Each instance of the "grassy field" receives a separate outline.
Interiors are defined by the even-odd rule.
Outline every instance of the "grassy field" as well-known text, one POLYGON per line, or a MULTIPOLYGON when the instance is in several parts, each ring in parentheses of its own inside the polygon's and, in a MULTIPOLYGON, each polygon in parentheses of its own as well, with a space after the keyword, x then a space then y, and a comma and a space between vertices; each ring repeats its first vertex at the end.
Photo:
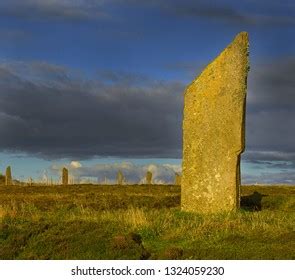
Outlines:
POLYGON ((242 186, 242 196, 247 196, 256 191, 267 196, 262 197, 261 211, 253 211, 251 207, 242 208, 239 212, 204 215, 180 212, 180 186, 110 186, 76 185, 74 186, 0 186, 0 259, 295 259, 295 187, 273 186, 242 186))

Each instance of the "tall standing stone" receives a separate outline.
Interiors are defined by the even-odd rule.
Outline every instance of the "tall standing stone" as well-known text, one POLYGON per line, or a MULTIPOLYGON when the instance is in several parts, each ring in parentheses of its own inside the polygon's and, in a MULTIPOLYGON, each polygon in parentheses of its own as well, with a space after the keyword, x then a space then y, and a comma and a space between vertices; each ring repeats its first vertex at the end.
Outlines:
POLYGON ((181 204, 182 210, 194 212, 215 212, 236 210, 239 206, 240 170, 240 154, 244 151, 245 133, 245 109, 247 82, 247 75, 249 67, 248 60, 248 36, 246 32, 239 33, 232 43, 213 61, 205 69, 186 89, 184 100, 183 139, 183 162, 181 204))
POLYGON ((117 174, 117 184, 119 185, 123 185, 124 181, 124 176, 122 172, 122 171, 119 170, 117 174))
POLYGON ((153 175, 151 171, 147 171, 146 176, 146 184, 151 185, 152 183, 152 177, 153 175))
POLYGON ((68 185, 68 169, 65 168, 65 166, 62 170, 62 185, 68 185))
POLYGON ((6 187, 8 185, 12 185, 12 179, 11 168, 9 165, 6 169, 5 183, 6 187))

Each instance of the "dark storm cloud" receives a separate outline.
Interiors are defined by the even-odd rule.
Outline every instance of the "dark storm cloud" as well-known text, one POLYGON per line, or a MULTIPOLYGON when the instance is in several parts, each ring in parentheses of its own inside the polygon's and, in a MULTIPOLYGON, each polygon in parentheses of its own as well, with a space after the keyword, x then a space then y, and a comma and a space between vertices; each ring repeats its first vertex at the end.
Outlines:
POLYGON ((0 68, 0 125, 1 129, 0 148, 7 151, 20 151, 48 158, 59 158, 63 157, 84 158, 95 156, 171 157, 181 157, 181 139, 182 99, 183 85, 177 82, 169 82, 153 81, 135 76, 119 73, 105 73, 101 79, 93 80, 87 80, 65 68, 45 63, 36 62, 32 63, 3 63, 0 68))
POLYGON ((93 20, 105 18, 117 18, 116 12, 117 8, 124 8, 128 9, 132 7, 141 8, 150 8, 161 12, 166 15, 183 18, 188 18, 205 19, 228 23, 252 25, 294 25, 295 21, 294 17, 295 7, 291 4, 281 0, 280 3, 270 2, 259 3, 258 1, 245 1, 242 3, 231 0, 216 1, 194 0, 110 0, 106 1, 100 0, 79 0, 75 1, 69 0, 9 0, 2 0, 0 4, 0 16, 44 20, 69 20, 74 21, 89 20, 93 20))
POLYGON ((249 103, 258 106, 264 105, 266 104, 277 109, 293 109, 293 107, 295 100, 294 90, 295 86, 294 72, 295 70, 295 59, 294 55, 289 57, 284 57, 261 64, 256 65, 252 67, 250 72, 251 78, 249 84, 250 90, 254 92, 248 100, 249 103))
POLYGON ((153 81, 144 75, 119 71, 101 70, 100 69, 97 73, 101 79, 108 82, 124 84, 129 85, 135 84, 139 85, 140 84, 144 85, 146 83, 150 83, 153 81))
POLYGON ((85 20, 101 18, 107 16, 105 11, 103 10, 102 5, 103 1, 83 0, 72 1, 70 0, 21 0, 23 1, 15 0, 2 0, 0 4, 0 16, 21 18, 30 19, 40 19, 44 20, 49 19, 74 20, 85 20))
POLYGON ((260 3, 248 1, 244 1, 243 3, 231 0, 216 1, 196 0, 118 0, 111 0, 116 3, 123 3, 126 5, 142 6, 157 9, 162 12, 173 16, 185 18, 200 18, 229 23, 252 25, 294 25, 295 21, 294 17, 295 9, 294 5, 288 5, 283 1, 279 3, 273 3, 269 4, 268 2, 263 5, 260 3))
POLYGON ((294 108, 295 104, 295 84, 294 80, 295 66, 295 57, 289 57, 274 61, 261 65, 254 65, 250 71, 249 84, 249 89, 247 103, 247 114, 246 121, 247 125, 246 134, 246 147, 249 152, 245 154, 245 159, 251 160, 255 160, 259 159, 264 160, 288 160, 295 161, 295 146, 294 142, 295 136, 295 112, 294 108))
MULTIPOLYGON (((89 80, 79 73, 64 67, 43 62, 15 63, 1 63, 0 72, 0 125, 1 131, 0 146, 1 150, 24 152, 50 158, 67 157, 76 159, 96 156, 153 157, 181 157, 182 96, 184 85, 178 82, 156 81, 144 76, 121 72, 99 71, 97 79, 89 80)), ((295 109, 295 85, 294 81, 295 65, 295 58, 289 57, 259 65, 252 65, 249 78, 246 124, 246 150, 242 159, 252 162, 278 161, 295 164, 295 109)))

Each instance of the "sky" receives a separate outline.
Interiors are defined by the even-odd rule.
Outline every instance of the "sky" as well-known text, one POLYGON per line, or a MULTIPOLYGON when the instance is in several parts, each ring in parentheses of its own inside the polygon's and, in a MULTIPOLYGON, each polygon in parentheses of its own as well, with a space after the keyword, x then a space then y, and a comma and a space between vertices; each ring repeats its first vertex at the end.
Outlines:
POLYGON ((250 69, 248 83, 246 125, 246 149, 242 157, 242 184, 295 184, 295 1, 251 0, 222 0, 218 1, 202 0, 74 0, 1 0, 0 5, 0 170, 4 173, 6 166, 11 164, 13 176, 21 181, 31 177, 35 180, 58 179, 61 166, 68 167, 73 180, 102 182, 106 179, 114 180, 118 169, 122 170, 130 182, 141 181, 147 170, 153 171, 155 182, 172 182, 175 172, 181 173, 183 93, 186 87, 233 39, 240 31, 248 31, 250 41, 250 69))

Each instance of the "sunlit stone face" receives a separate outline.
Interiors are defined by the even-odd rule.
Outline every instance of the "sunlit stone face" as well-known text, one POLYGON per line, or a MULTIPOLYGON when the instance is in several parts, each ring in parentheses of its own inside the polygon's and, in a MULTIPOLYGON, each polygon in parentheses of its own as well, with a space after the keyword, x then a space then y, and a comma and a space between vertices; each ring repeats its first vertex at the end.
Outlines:
POLYGON ((240 169, 240 155, 244 149, 245 109, 248 67, 248 36, 246 32, 239 33, 232 43, 213 61, 205 69, 186 89, 184 100, 183 139, 183 165, 181 206, 183 210, 194 212, 215 212, 235 210, 239 205, 240 169))

